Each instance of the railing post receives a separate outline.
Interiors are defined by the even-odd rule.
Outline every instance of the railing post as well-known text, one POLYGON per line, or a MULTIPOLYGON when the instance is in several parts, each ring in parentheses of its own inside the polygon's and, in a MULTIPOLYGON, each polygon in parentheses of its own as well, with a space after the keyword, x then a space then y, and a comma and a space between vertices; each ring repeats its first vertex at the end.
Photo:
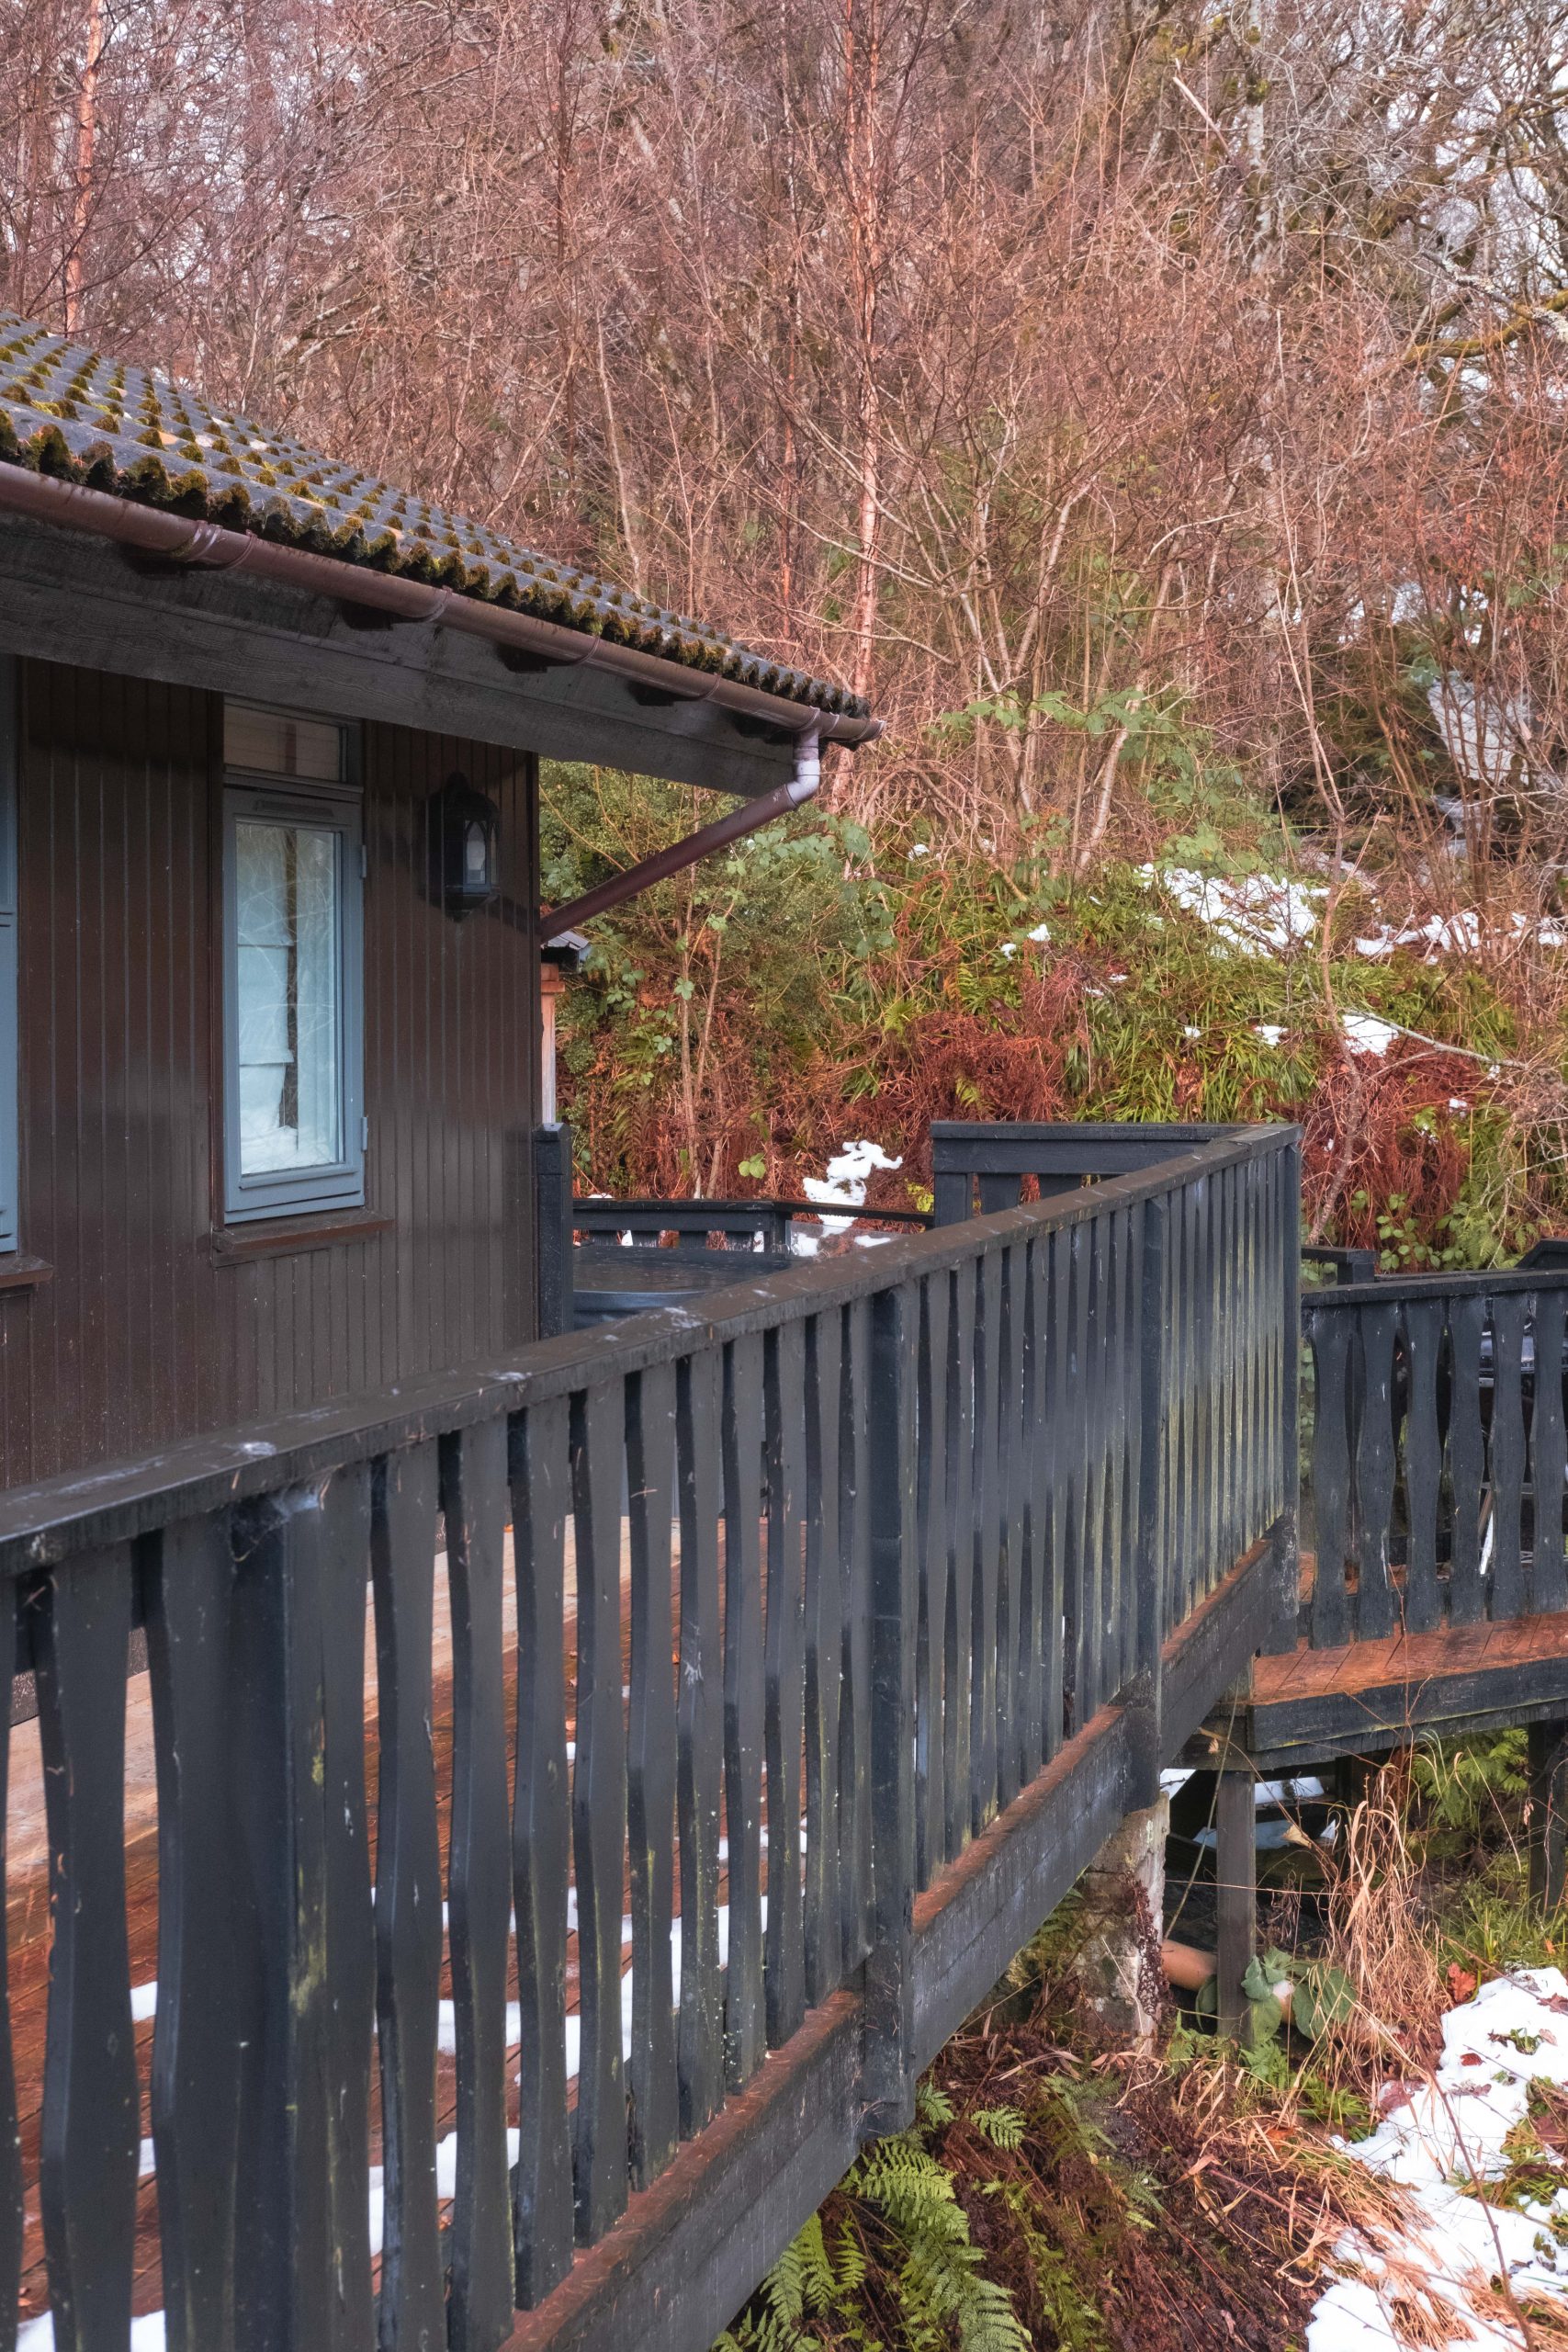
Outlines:
POLYGON ((907 2128, 914 2114, 912 1928, 916 1856, 913 1760, 916 1623, 915 1357, 919 1304, 910 1291, 897 1286, 873 1298, 868 1419, 871 1634, 871 1755, 873 1942, 865 1971, 862 2135, 869 2138, 907 2128))
POLYGON ((368 2190, 369 2057, 375 1953, 362 1781, 364 1598, 368 1565, 368 1487, 365 1472, 344 1471, 321 1487, 288 1489, 243 1510, 237 1523, 238 1572, 233 1589, 232 1655, 245 1663, 233 1686, 238 1849, 245 1885, 230 1945, 245 2025, 238 2138, 235 2342, 249 2352, 315 2352, 333 2340, 333 2316, 346 2343, 371 2328, 371 2273, 363 2220, 368 2190), (341 1717, 352 1701, 352 1733, 341 1717))
POLYGON ((943 1137, 932 1132, 932 1204, 934 1224, 938 1227, 967 1221, 972 1212, 973 1179, 966 1159, 962 1166, 946 1165, 947 1160, 962 1159, 962 1147, 951 1148, 943 1137))
POLYGON ((572 1132, 564 1122, 540 1125, 535 1132, 534 1153, 537 1336, 547 1340, 571 1329, 573 1321, 572 1132))
POLYGON ((1167 1555, 1165 1539, 1163 1461, 1168 1377, 1165 1297, 1168 1203, 1163 1195, 1145 1202, 1140 1275, 1138 1425, 1135 1668, 1126 1701, 1132 1741, 1131 1806, 1142 1810, 1156 1802, 1162 1763, 1163 1646, 1166 1634, 1167 1555))

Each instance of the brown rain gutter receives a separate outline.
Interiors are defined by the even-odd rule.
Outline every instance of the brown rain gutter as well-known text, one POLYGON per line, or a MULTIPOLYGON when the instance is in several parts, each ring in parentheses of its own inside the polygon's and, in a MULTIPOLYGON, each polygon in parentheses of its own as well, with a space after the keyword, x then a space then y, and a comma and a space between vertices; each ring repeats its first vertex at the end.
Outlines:
POLYGON ((476 635, 554 665, 585 663, 683 700, 704 701, 766 721, 793 734, 855 748, 882 733, 882 721, 832 714, 592 635, 427 585, 149 507, 0 461, 0 509, 80 529, 164 559, 202 568, 247 571, 344 603, 385 612, 396 619, 434 624, 476 635))
POLYGON ((818 790, 820 775, 817 734, 804 735, 796 746, 795 773, 791 780, 633 865, 557 910, 540 910, 540 935, 547 947, 592 918, 809 800, 818 790))

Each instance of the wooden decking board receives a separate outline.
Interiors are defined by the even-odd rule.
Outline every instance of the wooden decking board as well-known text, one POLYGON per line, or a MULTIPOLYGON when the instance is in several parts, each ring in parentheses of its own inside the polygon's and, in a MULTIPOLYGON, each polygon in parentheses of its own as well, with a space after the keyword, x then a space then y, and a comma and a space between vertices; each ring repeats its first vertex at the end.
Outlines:
MULTIPOLYGON (((1459 1736, 1497 1724, 1568 1718, 1568 1615, 1551 1614, 1440 1628, 1315 1650, 1307 1647, 1256 1660, 1245 1710, 1228 1733, 1263 1770, 1272 1771, 1358 1751, 1376 1752, 1418 1733, 1459 1736)), ((1186 1751, 1186 1761, 1200 1762, 1227 1728, 1215 1716, 1186 1751)))
POLYGON ((1568 1617, 1548 1616, 1443 1628, 1416 1635, 1400 1632, 1382 1639, 1317 1651, 1303 1646, 1281 1657, 1262 1657, 1255 1665, 1251 1695, 1255 1709, 1309 1696, 1348 1695, 1398 1683, 1427 1683, 1466 1673, 1548 1659, 1568 1659, 1568 1617))

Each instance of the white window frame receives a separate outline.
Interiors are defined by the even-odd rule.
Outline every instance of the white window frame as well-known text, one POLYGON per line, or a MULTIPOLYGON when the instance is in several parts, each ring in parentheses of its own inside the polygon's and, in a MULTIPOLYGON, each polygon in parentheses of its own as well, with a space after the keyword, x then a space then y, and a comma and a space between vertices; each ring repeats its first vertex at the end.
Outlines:
POLYGON ((344 780, 332 785, 225 768, 222 861, 223 1102, 223 1209, 225 1224, 364 1206, 365 1200, 363 899, 363 807, 355 775, 355 733, 343 729, 344 780), (335 834, 338 905, 337 1033, 340 1040, 339 1111, 344 1150, 338 1161, 303 1170, 241 1171, 237 826, 244 819, 331 830, 335 834))

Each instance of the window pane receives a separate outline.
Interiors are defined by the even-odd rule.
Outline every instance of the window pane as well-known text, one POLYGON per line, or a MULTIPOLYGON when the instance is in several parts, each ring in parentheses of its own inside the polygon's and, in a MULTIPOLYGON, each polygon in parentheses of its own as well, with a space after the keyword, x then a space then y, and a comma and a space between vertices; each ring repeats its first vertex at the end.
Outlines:
POLYGON ((327 1167, 343 1159, 339 978, 339 866, 337 835, 329 829, 243 819, 236 823, 237 991, 241 1174, 327 1167))
POLYGON ((329 782, 341 780, 343 730, 336 725, 229 702, 225 706, 225 758, 227 765, 261 773, 329 782))

